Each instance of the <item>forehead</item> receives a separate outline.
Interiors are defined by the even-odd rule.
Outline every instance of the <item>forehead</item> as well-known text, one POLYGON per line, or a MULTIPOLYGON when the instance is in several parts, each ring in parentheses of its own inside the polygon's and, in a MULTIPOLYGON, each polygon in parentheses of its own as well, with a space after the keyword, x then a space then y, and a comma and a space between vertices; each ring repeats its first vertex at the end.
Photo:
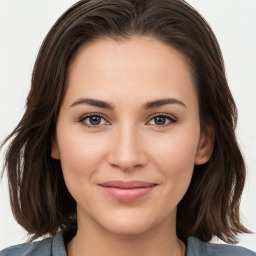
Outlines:
POLYGON ((108 68, 111 68, 110 64, 119 66, 122 65, 123 67, 136 69, 140 64, 144 68, 153 69, 164 68, 164 66, 167 68, 180 65, 186 66, 187 71, 190 71, 189 59, 183 54, 175 48, 160 41, 152 37, 139 36, 135 36, 129 39, 119 39, 115 40, 107 37, 100 38, 81 46, 72 59, 69 65, 68 74, 69 74, 75 70, 79 64, 88 64, 87 67, 95 68, 96 66, 101 69, 106 64, 108 68), (146 61, 153 61, 154 62, 148 62, 146 61))
MULTIPOLYGON (((67 96, 73 98, 78 97, 78 94, 97 94, 97 96, 104 97, 119 95, 122 98, 124 94, 128 97, 132 92, 141 93, 135 97, 138 98, 143 95, 144 98, 151 97, 153 93, 157 97, 167 96, 171 90, 174 95, 182 92, 186 94, 196 93, 193 78, 188 59, 181 53, 172 47, 150 37, 135 37, 128 40, 115 40, 108 38, 98 39, 81 47, 72 60, 69 67, 67 79, 67 96)), ((83 97, 88 95, 79 95, 83 97)))

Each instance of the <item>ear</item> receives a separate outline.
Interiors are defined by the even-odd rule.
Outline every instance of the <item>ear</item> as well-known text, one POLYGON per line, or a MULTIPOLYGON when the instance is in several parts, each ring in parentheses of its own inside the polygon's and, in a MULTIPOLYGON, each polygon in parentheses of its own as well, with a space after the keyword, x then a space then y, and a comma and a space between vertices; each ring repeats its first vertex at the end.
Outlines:
POLYGON ((54 159, 59 160, 60 158, 60 156, 58 146, 56 140, 56 138, 54 137, 52 137, 51 148, 51 157, 54 159))
POLYGON ((212 154, 213 150, 215 137, 213 125, 211 121, 208 121, 204 128, 204 129, 201 133, 196 154, 195 161, 195 165, 200 165, 204 164, 208 162, 212 154))

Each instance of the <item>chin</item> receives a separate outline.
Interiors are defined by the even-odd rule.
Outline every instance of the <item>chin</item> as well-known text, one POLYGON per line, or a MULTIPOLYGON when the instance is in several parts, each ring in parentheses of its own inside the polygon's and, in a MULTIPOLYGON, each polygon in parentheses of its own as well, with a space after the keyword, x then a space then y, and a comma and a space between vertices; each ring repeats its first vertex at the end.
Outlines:
POLYGON ((109 227, 106 227, 110 232, 115 234, 127 236, 134 236, 142 234, 150 230, 151 228, 151 226, 150 225, 146 225, 142 223, 132 223, 128 222, 126 223, 117 223, 108 228, 109 227))
POLYGON ((123 214, 116 215, 112 215, 112 219, 106 219, 101 222, 101 224, 104 228, 112 233, 120 235, 139 235, 147 232, 153 229, 158 226, 161 222, 158 218, 154 218, 154 216, 150 216, 146 214, 132 214, 134 215, 127 214, 127 215, 123 213, 123 214))

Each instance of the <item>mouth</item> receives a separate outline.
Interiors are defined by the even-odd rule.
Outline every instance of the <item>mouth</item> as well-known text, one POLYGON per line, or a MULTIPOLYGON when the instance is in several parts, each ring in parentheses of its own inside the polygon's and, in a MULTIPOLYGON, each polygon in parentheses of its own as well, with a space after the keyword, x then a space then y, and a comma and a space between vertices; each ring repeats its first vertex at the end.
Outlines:
POLYGON ((108 195, 117 200, 121 202, 132 202, 142 198, 149 194, 157 185, 157 184, 141 181, 122 181, 117 180, 113 181, 109 181, 99 184, 99 185, 108 195))

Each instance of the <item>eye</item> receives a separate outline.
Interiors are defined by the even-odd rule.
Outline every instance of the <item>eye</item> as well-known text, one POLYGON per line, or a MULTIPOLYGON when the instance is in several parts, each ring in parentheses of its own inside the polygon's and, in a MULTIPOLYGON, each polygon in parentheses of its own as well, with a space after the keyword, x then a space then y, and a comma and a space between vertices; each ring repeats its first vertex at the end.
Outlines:
POLYGON ((81 117, 79 120, 80 123, 85 126, 89 128, 95 128, 100 127, 100 126, 109 124, 101 114, 97 113, 92 113, 81 117))
POLYGON ((166 114, 165 114, 160 113, 155 115, 150 119, 149 124, 151 125, 155 125, 159 127, 159 128, 167 126, 177 122, 177 121, 173 116, 166 114))

